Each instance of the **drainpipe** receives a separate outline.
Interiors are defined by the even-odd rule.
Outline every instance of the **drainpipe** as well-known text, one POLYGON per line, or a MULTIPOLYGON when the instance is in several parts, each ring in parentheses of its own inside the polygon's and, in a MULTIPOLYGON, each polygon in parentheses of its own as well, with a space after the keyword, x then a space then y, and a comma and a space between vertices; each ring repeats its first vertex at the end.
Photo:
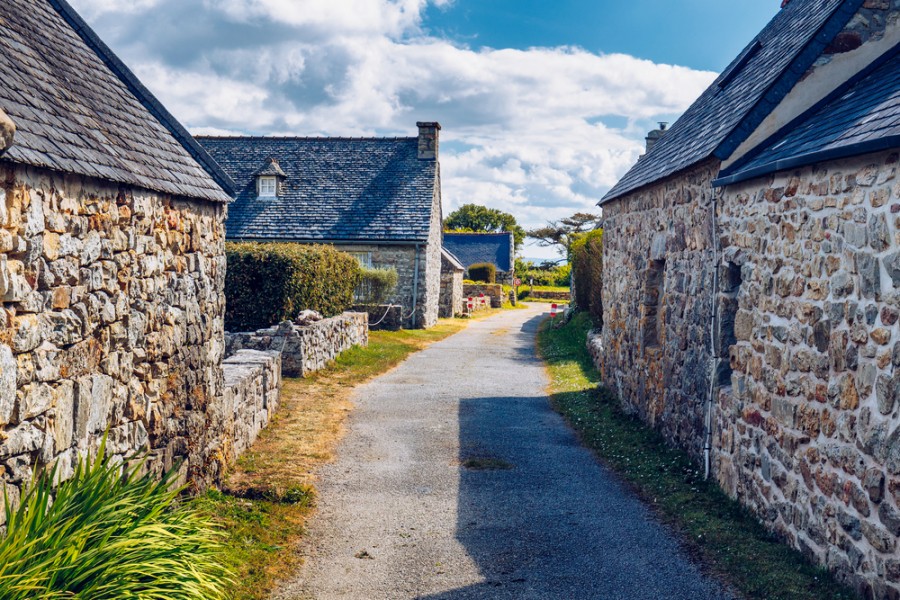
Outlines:
POLYGON ((414 271, 413 292, 412 315, 412 329, 417 326, 418 289, 419 273, 419 262, 420 244, 415 244, 415 262, 414 271))
POLYGON ((717 198, 714 192, 712 199, 712 206, 711 215, 713 262, 712 311, 710 325, 710 373, 709 390, 706 405, 704 424, 704 480, 709 478, 711 467, 712 433, 712 416, 717 384, 717 375, 721 357, 721 350, 715 336, 719 328, 719 305, 718 301, 719 287, 719 254, 717 228, 717 198))

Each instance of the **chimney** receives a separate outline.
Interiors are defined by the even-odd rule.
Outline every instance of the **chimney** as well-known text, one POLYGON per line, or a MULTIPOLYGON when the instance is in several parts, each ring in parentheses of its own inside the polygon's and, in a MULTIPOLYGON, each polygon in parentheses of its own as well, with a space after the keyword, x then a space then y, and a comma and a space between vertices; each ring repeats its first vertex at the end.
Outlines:
POLYGON ((668 122, 659 122, 659 129, 649 132, 645 140, 646 144, 646 148, 645 153, 648 153, 651 149, 663 136, 667 130, 668 122))
POLYGON ((418 130, 418 160, 429 160, 433 161, 438 159, 439 149, 439 132, 441 128, 440 124, 436 122, 417 122, 418 130))

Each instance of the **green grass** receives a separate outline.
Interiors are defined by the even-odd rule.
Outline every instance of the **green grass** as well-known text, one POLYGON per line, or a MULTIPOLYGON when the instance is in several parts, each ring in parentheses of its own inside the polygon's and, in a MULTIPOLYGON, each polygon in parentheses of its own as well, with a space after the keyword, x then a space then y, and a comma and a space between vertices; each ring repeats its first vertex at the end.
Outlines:
POLYGON ((551 374, 551 396, 554 406, 580 435, 582 442, 623 479, 670 524, 680 533, 689 551, 746 597, 770 600, 848 600, 856 598, 855 594, 835 581, 828 572, 812 564, 766 531, 750 513, 723 493, 713 481, 703 481, 702 472, 686 453, 669 447, 658 433, 623 412, 617 399, 607 388, 599 385, 599 378, 585 347, 586 332, 592 327, 588 315, 580 313, 564 326, 553 326, 548 320, 539 334, 538 346, 551 374))

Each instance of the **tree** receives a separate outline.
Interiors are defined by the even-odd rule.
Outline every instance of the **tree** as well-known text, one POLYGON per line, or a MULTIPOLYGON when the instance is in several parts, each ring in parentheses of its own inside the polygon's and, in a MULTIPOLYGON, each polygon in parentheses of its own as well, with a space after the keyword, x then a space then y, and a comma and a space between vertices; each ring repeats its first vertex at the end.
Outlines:
POLYGON ((519 249, 524 241, 526 234, 525 230, 518 224, 514 216, 499 210, 473 204, 466 204, 450 214, 444 221, 444 231, 476 232, 509 232, 513 233, 515 248, 519 249))
POLYGON ((537 240, 539 245, 545 247, 558 246, 561 255, 568 257, 573 243, 584 234, 599 227, 601 216, 589 213, 576 213, 572 216, 556 221, 549 222, 546 226, 528 231, 527 236, 537 240))

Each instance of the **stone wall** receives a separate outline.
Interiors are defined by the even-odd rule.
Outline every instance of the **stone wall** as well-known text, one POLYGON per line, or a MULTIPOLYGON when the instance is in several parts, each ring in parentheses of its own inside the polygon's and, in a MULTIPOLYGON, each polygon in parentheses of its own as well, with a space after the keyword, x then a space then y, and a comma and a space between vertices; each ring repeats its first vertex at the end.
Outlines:
POLYGON ((385 268, 393 267, 398 272, 398 283, 394 293, 387 302, 403 306, 403 326, 409 328, 413 326, 413 290, 417 287, 418 298, 416 327, 432 327, 438 318, 438 304, 440 280, 440 248, 439 240, 437 244, 420 245, 418 250, 419 272, 418 284, 415 283, 416 259, 416 245, 338 245, 337 249, 350 252, 370 252, 372 267, 385 268), (436 252, 437 264, 433 265, 435 248, 436 252))
POLYGON ((235 460, 253 444, 260 433, 268 424, 278 407, 282 370, 281 355, 277 352, 264 352, 253 350, 239 350, 223 362, 224 393, 219 401, 215 402, 210 417, 211 426, 222 433, 212 444, 209 451, 215 460, 210 463, 209 475, 218 481, 227 465, 235 460))
POLYGON ((463 277, 464 271, 454 267, 446 260, 442 257, 439 313, 439 317, 444 318, 450 318, 463 313, 463 305, 464 301, 463 292, 463 277))
POLYGON ((705 404, 708 394, 711 364, 710 327, 713 301, 709 290, 713 289, 712 210, 711 181, 717 173, 718 161, 710 161, 683 174, 648 187, 604 205, 603 282, 604 326, 602 337, 604 352, 600 368, 607 385, 615 389, 626 408, 638 413, 645 421, 659 428, 668 440, 685 448, 697 458, 702 454, 705 404))
POLYGON ((403 313, 402 306, 386 304, 388 305, 356 305, 350 308, 351 312, 359 312, 368 314, 368 325, 370 331, 382 330, 395 331, 402 329, 403 313))
POLYGON ((287 377, 305 377, 324 368, 344 351, 356 345, 368 346, 368 314, 363 312, 346 312, 341 315, 299 327, 288 320, 274 327, 246 333, 226 333, 226 355, 231 356, 243 349, 250 349, 258 351, 273 351, 280 354, 282 374, 287 377))
POLYGON ((503 292, 501 284, 487 284, 475 283, 473 284, 467 283, 463 285, 463 298, 466 299, 472 297, 477 298, 482 294, 490 299, 491 308, 501 308, 503 301, 503 292))
POLYGON ((14 502, 35 465, 57 464, 60 479, 70 478, 79 456, 95 452, 104 431, 109 429, 108 452, 123 457, 143 448, 150 448, 149 468, 161 470, 183 459, 182 480, 207 481, 215 439, 221 432, 208 426, 210 405, 223 395, 224 227, 225 205, 195 202, 69 175, 0 163, 0 295, 3 301, 0 365, 0 478, 14 502))
POLYGON ((722 487, 753 509, 772 530, 849 581, 871 598, 900 596, 900 559, 897 545, 900 534, 900 316, 900 185, 897 178, 898 154, 883 153, 811 167, 727 187, 720 218, 725 266, 735 272, 734 344, 730 349, 731 385, 719 394, 715 443, 715 470, 722 487))

